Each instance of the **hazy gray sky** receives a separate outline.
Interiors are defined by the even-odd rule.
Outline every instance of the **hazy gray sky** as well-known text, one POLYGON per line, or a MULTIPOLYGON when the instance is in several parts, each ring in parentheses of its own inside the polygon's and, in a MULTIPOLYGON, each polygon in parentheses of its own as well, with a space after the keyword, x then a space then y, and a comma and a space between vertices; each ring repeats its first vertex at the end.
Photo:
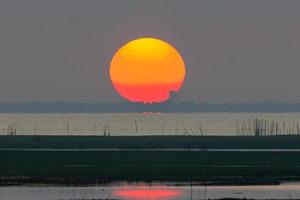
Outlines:
POLYGON ((73 0, 45 0, 27 1, 1 0, 0 5, 0 101, 13 101, 17 102, 30 101, 38 99, 48 101, 63 100, 70 101, 93 102, 120 101, 121 99, 115 92, 109 79, 109 63, 114 52, 123 44, 139 37, 156 37, 167 41, 174 45, 184 57, 187 69, 186 80, 182 89, 178 95, 178 99, 183 101, 210 102, 242 102, 269 100, 300 102, 300 1, 278 0, 228 0, 224 1, 210 0, 205 1, 195 0, 159 0, 137 1, 121 0, 93 1, 83 0, 79 1, 73 0))

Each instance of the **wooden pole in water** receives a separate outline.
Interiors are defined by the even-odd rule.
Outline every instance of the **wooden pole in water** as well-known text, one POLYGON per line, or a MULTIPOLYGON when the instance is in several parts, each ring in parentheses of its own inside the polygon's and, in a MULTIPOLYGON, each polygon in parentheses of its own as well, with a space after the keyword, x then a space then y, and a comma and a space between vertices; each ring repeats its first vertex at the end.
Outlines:
POLYGON ((68 136, 69 132, 69 121, 67 121, 67 126, 66 133, 68 136))
POLYGON ((135 118, 135 127, 136 133, 138 133, 138 129, 137 120, 135 118))
POLYGON ((103 132, 104 136, 106 136, 106 132, 107 124, 106 122, 103 130, 104 134, 103 132))
POLYGON ((111 128, 109 124, 109 136, 111 136, 111 128))
POLYGON ((94 123, 93 130, 93 135, 95 135, 96 129, 96 123, 94 123))
POLYGON ((206 119, 206 136, 208 132, 208 121, 206 119))
POLYGON ((36 136, 37 134, 37 125, 35 123, 35 130, 34 131, 36 136))
POLYGON ((203 174, 204 186, 204 200, 206 200, 206 195, 207 191, 205 190, 207 190, 206 185, 206 170, 205 165, 202 165, 203 174))
MULTIPOLYGON (((192 154, 191 149, 191 143, 190 138, 189 138, 189 142, 188 155, 189 171, 190 187, 190 199, 192 200, 193 198, 193 185, 192 180, 193 182, 192 177, 192 169, 191 152, 192 154)), ((191 136, 187 136, 189 137, 191 136)))

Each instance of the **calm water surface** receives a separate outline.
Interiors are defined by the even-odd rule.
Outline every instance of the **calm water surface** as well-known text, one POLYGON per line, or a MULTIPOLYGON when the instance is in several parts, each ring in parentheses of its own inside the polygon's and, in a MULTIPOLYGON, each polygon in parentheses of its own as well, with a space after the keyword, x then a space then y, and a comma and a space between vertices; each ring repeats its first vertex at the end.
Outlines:
POLYGON ((184 186, 160 185, 156 184, 152 185, 146 185, 136 184, 134 185, 128 185, 89 187, 0 187, 0 199, 3 200, 77 200, 81 199, 84 200, 99 199, 140 200, 174 200, 207 199, 232 198, 265 199, 300 199, 300 184, 285 184, 274 186, 206 186, 208 187, 200 186, 184 186))
POLYGON ((119 114, 103 113, 97 114, 0 114, 0 134, 6 134, 8 127, 12 124, 17 130, 17 134, 66 135, 103 135, 104 131, 108 132, 112 135, 171 135, 183 135, 186 131, 192 134, 215 135, 237 135, 237 124, 249 127, 255 118, 271 121, 276 121, 285 125, 286 134, 288 134, 288 130, 295 130, 297 125, 300 121, 300 113, 174 113, 170 114, 162 113, 125 113, 119 114))
MULTIPOLYGON (((256 118, 284 123, 287 129, 294 129, 300 120, 300 113, 175 113, 171 114, 135 113, 112 114, 109 113, 105 114, 0 114, 0 133, 7 134, 8 127, 13 124, 19 134, 60 135, 103 135, 104 131, 109 129, 111 135, 159 135, 163 134, 168 135, 183 135, 187 130, 191 133, 195 134, 212 135, 237 135, 236 124, 245 123, 250 123, 256 118)), ((122 184, 112 185, 88 187, 65 187, 45 186, 41 187, 33 186, 11 187, 0 187, 0 200, 75 200, 108 199, 131 200, 177 200, 200 199, 213 199, 230 197, 237 198, 262 199, 300 199, 300 184, 284 184, 276 186, 210 186, 206 187, 202 186, 182 186, 154 184, 153 185, 137 184, 134 185, 122 184)))

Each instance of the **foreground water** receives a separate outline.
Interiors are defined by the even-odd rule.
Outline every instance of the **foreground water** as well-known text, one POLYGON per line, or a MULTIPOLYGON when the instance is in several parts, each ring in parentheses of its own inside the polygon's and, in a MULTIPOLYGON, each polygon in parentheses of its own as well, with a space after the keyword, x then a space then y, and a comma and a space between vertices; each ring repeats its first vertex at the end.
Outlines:
MULTIPOLYGON (((237 135, 241 134, 241 128, 251 128, 253 120, 256 118, 281 123, 281 134, 289 134, 297 132, 299 128, 298 125, 300 117, 300 113, 176 113, 172 114, 156 113, 136 113, 134 114, 125 113, 121 114, 0 114, 0 132, 5 135, 11 129, 15 129, 18 135, 24 134, 55 135, 103 135, 104 133, 112 135, 182 135, 187 133, 198 135, 237 135)), ((0 187, 0 200, 7 200, 98 200, 103 199, 110 200, 176 200, 199 199, 239 198, 258 199, 300 199, 300 184, 285 184, 273 186, 206 186, 186 185, 136 184, 132 185, 124 184, 111 185, 86 187, 31 186, 0 187)), ((242 134, 251 134, 251 130, 242 134)))
POLYGON ((189 186, 161 185, 157 184, 151 185, 133 184, 135 185, 116 185, 92 187, 33 187, 28 186, 24 187, 0 187, 0 199, 3 200, 80 200, 89 200, 93 199, 102 200, 114 199, 125 200, 175 200, 208 199, 233 198, 262 199, 300 199, 300 184, 285 184, 273 186, 195 186, 189 186))
POLYGON ((104 133, 112 135, 177 135, 182 135, 188 133, 198 135, 227 135, 248 134, 252 134, 253 122, 255 118, 266 120, 271 123, 277 121, 279 130, 281 134, 293 134, 300 131, 300 113, 169 113, 121 113, 116 114, 110 113, 101 113, 97 114, 0 114, 0 133, 7 134, 12 128, 16 130, 17 134, 61 135, 103 135, 104 133))

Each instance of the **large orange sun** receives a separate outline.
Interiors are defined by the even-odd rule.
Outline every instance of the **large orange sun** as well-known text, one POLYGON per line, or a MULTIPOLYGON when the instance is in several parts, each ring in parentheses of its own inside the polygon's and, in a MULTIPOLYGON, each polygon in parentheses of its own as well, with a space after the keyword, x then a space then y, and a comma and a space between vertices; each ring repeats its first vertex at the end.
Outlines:
POLYGON ((141 38, 129 42, 120 48, 113 57, 110 66, 110 77, 116 91, 123 97, 128 100, 133 102, 152 103, 159 103, 168 100, 170 92, 178 92, 182 86, 185 76, 185 65, 183 59, 176 49, 166 42, 153 38, 141 38))

